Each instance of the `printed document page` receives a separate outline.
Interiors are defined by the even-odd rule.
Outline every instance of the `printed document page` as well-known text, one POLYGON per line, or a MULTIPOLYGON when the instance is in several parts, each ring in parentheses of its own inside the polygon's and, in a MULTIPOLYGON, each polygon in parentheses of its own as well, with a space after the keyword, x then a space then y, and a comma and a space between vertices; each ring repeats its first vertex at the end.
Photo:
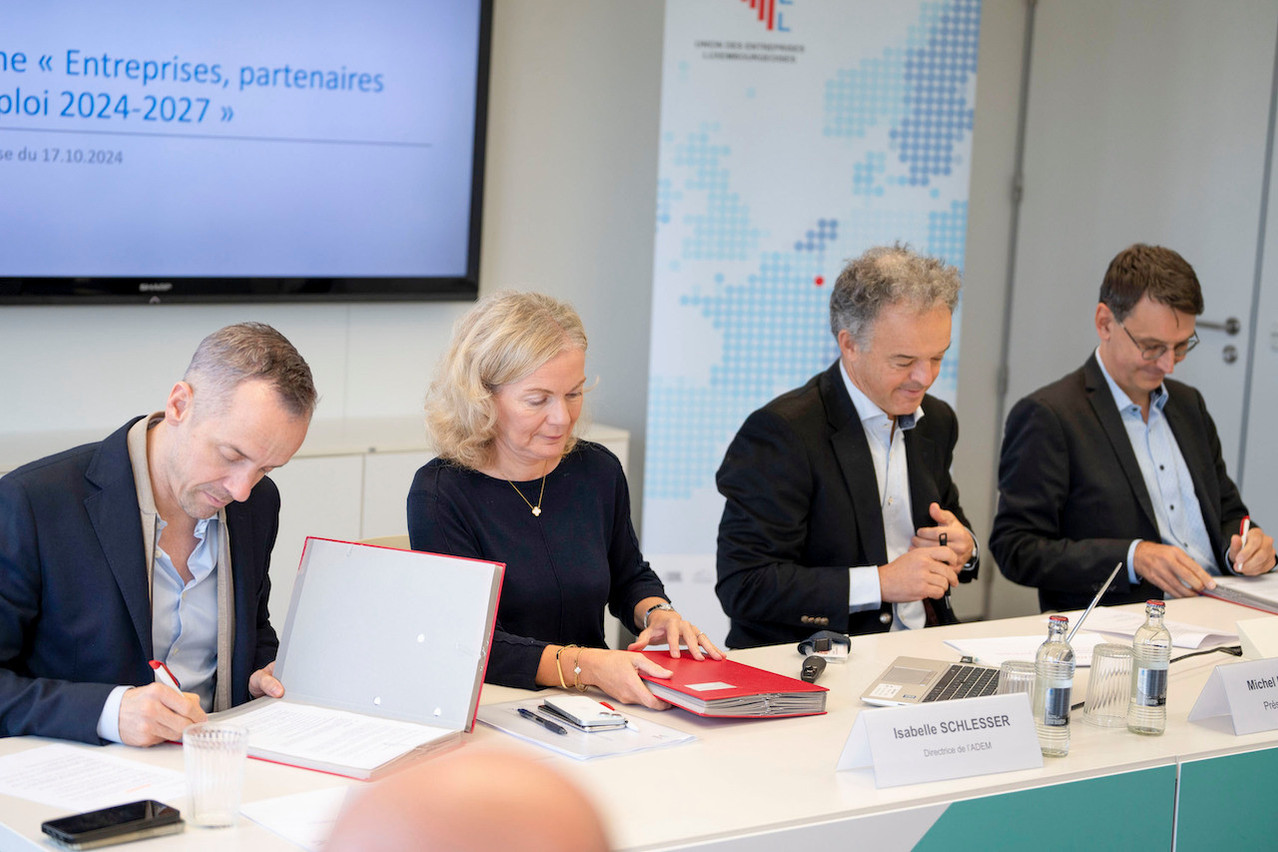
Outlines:
POLYGON ((332 787, 247 803, 241 806, 241 814, 309 852, 319 852, 332 831, 348 795, 353 787, 332 787))
MULTIPOLYGON (((1098 607, 1090 616, 1087 625, 1087 629, 1133 637, 1137 631, 1145 622, 1146 616, 1142 613, 1098 607)), ((1211 638, 1212 644, 1235 643, 1239 640, 1237 633, 1228 633, 1216 632, 1201 626, 1166 619, 1164 623, 1170 633, 1174 647, 1198 648, 1211 638)))
POLYGON ((259 708, 236 714, 233 721, 249 730, 249 753, 264 751, 310 761, 342 765, 370 771, 420 745, 444 737, 454 736, 456 732, 445 728, 385 719, 340 710, 276 701, 259 708))
POLYGON ((116 756, 102 749, 73 746, 68 744, 51 744, 0 757, 0 794, 18 797, 74 812, 91 810, 143 799, 153 799, 177 804, 187 794, 184 773, 116 756))

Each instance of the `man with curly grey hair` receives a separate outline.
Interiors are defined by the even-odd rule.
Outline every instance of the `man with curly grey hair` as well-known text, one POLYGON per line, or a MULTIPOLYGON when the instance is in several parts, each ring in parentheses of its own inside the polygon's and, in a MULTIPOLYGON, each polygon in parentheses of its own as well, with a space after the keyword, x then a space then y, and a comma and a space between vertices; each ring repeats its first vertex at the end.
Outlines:
POLYGON ((726 644, 740 648, 799 640, 821 627, 858 634, 955 622, 946 594, 953 585, 976 578, 978 552, 949 472, 958 431, 954 410, 926 393, 937 377, 951 338, 951 323, 960 285, 957 269, 898 245, 870 249, 843 269, 830 296, 830 323, 839 346, 839 360, 799 388, 782 395, 749 416, 734 439, 717 474, 717 487, 727 500, 719 529, 716 591, 732 623, 726 644))

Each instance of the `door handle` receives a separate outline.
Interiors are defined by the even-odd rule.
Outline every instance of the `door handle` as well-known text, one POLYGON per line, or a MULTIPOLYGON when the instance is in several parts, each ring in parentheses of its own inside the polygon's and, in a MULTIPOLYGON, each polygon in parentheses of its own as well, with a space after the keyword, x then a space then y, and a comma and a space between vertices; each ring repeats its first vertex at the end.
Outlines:
POLYGON ((1236 317, 1229 317, 1223 322, 1217 322, 1200 319, 1196 321, 1196 327, 1219 331, 1223 331, 1227 334, 1232 336, 1238 334, 1241 329, 1241 323, 1236 317))

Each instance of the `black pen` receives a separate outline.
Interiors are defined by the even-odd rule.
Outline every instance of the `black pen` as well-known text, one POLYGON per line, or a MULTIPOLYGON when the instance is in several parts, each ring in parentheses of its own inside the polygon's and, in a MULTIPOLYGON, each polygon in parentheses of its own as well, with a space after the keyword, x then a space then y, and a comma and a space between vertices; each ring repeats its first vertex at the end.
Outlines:
POLYGON ((557 734, 566 735, 567 731, 564 727, 529 710, 521 707, 516 709, 520 715, 537 723, 557 734))

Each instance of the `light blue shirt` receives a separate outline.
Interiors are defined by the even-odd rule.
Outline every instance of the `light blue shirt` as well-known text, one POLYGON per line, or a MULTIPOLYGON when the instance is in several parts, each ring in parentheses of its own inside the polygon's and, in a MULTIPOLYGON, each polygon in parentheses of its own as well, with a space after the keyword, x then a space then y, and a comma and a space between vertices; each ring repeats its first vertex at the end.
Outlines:
MULTIPOLYGON (((198 694, 203 710, 210 712, 213 706, 214 679, 217 667, 217 643, 218 613, 216 564, 221 530, 217 517, 197 521, 194 533, 198 543, 186 562, 193 579, 190 583, 184 583, 167 553, 157 546, 152 586, 152 636, 155 659, 164 661, 185 692, 198 694)), ((166 523, 160 520, 160 530, 166 523)))
MULTIPOLYGON (((191 692, 199 696, 202 708, 207 712, 212 710, 214 685, 217 663, 217 632, 218 624, 216 564, 221 531, 218 518, 197 520, 194 534, 198 543, 186 562, 193 579, 190 584, 184 583, 173 564, 171 557, 156 544, 152 582, 152 637, 154 658, 165 662, 184 692, 191 692)), ((123 694, 131 687, 119 686, 110 693, 101 713, 97 727, 99 736, 114 742, 122 742, 119 732, 119 709, 123 694)), ((167 523, 159 519, 159 531, 163 530, 167 523)))
MULTIPOLYGON (((1148 421, 1142 416, 1141 407, 1120 388, 1106 369, 1098 347, 1096 353, 1097 361, 1108 384, 1133 450, 1154 510, 1155 518, 1162 543, 1180 548, 1210 574, 1220 575, 1217 558, 1213 551, 1191 475, 1163 410, 1169 395, 1163 384, 1150 393, 1148 421)), ((1134 564, 1135 549, 1142 539, 1132 541, 1127 553, 1127 567, 1130 584, 1136 585, 1139 581, 1134 564)))

